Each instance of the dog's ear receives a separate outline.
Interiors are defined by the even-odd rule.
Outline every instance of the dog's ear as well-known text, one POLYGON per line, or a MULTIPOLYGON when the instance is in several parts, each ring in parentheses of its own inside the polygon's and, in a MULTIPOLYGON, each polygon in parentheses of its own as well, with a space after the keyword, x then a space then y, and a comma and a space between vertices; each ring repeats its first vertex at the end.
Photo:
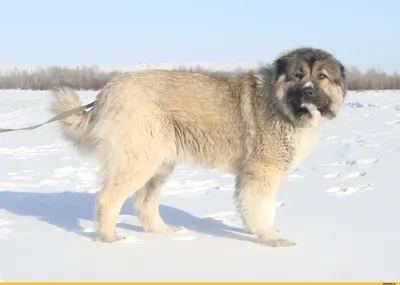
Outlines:
POLYGON ((276 77, 275 79, 277 79, 282 75, 286 74, 287 73, 288 59, 288 58, 284 56, 277 59, 274 64, 276 77))
POLYGON ((341 64, 340 65, 340 71, 341 79, 340 83, 342 86, 344 97, 348 96, 347 95, 348 88, 347 75, 347 71, 345 67, 341 64))
POLYGON ((342 80, 346 80, 346 72, 347 72, 345 67, 340 63, 340 71, 342 80))

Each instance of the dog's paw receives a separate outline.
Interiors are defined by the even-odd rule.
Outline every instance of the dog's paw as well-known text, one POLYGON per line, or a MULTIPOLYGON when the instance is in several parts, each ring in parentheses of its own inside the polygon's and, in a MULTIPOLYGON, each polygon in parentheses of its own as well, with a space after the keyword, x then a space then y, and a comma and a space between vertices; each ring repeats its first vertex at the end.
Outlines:
POLYGON ((293 241, 287 239, 281 238, 274 238, 272 239, 264 239, 260 241, 261 244, 266 246, 273 247, 291 247, 297 244, 293 241))
POLYGON ((144 228, 144 231, 148 233, 164 234, 168 234, 175 233, 179 231, 184 230, 185 228, 181 226, 176 226, 162 225, 164 226, 160 226, 151 228, 144 228))
POLYGON ((258 237, 260 244, 271 247, 291 247, 297 244, 293 241, 283 238, 278 231, 274 230, 270 230, 260 234, 258 237))
POLYGON ((173 233, 178 232, 186 229, 182 226, 168 226, 167 230, 166 228, 166 233, 173 233))
MULTIPOLYGON (((245 228, 245 232, 248 234, 255 234, 255 232, 250 229, 245 228)), ((277 229, 274 230, 278 233, 281 232, 277 229)))
POLYGON ((125 237, 120 237, 116 236, 111 238, 109 237, 104 237, 98 236, 93 239, 93 242, 97 242, 110 243, 114 243, 125 240, 127 238, 125 237))

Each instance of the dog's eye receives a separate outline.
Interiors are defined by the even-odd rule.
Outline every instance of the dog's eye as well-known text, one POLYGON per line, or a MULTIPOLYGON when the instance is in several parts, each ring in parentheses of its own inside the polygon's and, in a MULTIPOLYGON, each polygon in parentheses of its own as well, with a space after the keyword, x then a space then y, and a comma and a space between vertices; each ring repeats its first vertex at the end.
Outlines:
POLYGON ((296 77, 300 79, 303 79, 304 77, 304 75, 300 73, 296 73, 295 76, 296 77))
POLYGON ((321 73, 321 74, 318 75, 318 78, 321 79, 325 79, 327 76, 326 75, 321 73))

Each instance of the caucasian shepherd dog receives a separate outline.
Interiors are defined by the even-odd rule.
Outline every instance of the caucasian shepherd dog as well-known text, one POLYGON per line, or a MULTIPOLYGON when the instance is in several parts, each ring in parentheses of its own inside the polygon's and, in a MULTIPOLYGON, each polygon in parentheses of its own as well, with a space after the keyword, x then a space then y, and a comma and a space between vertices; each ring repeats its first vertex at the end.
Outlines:
MULTIPOLYGON (((116 220, 122 206, 128 197, 134 194, 134 206, 143 229, 148 232, 161 233, 174 233, 182 227, 167 225, 159 214, 159 197, 163 186, 177 164, 194 164, 231 173, 236 176, 234 199, 246 230, 256 236, 261 244, 275 247, 295 245, 293 241, 284 238, 274 227, 276 192, 280 181, 310 154, 315 144, 320 127, 337 116, 347 92, 344 66, 334 57, 324 50, 311 48, 298 48, 280 56, 269 66, 243 74, 226 76, 177 71, 151 70, 124 74, 116 77, 106 84, 98 95, 92 109, 61 120, 62 135, 84 153, 93 154, 100 164, 100 173, 102 188, 96 203, 96 216, 98 240, 109 243, 120 239, 116 233, 116 220)), ((66 87, 53 90, 56 99, 51 108, 56 115, 81 105, 76 92, 66 87)))

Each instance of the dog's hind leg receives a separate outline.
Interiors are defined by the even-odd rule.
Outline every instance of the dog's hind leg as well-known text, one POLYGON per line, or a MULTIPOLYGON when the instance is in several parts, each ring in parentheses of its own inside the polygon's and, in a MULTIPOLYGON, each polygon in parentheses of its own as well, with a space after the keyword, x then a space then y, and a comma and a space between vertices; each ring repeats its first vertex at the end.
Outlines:
POLYGON ((102 171, 100 172, 103 177, 103 188, 97 199, 96 212, 96 219, 98 223, 98 233, 100 241, 109 242, 113 242, 117 240, 116 227, 116 220, 125 201, 137 191, 143 188, 148 182, 159 170, 166 160, 168 153, 168 149, 164 148, 169 144, 162 139, 157 139, 149 137, 145 139, 143 134, 142 140, 125 140, 121 139, 117 142, 107 143, 102 149, 104 154, 102 171))
POLYGON ((157 168, 155 167, 146 167, 142 168, 144 161, 138 161, 140 160, 132 162, 137 165, 137 167, 128 172, 119 173, 112 178, 105 181, 103 188, 96 201, 96 211, 97 229, 100 241, 107 242, 113 242, 118 240, 116 232, 116 220, 125 201, 136 191, 143 187, 152 176, 157 168))
POLYGON ((146 183, 146 185, 134 194, 134 207, 136 211, 141 224, 145 232, 162 233, 173 233, 183 228, 179 226, 171 226, 166 224, 160 215, 159 210, 159 202, 161 191, 171 173, 173 172, 174 164, 164 163, 158 170, 156 174, 146 183))

